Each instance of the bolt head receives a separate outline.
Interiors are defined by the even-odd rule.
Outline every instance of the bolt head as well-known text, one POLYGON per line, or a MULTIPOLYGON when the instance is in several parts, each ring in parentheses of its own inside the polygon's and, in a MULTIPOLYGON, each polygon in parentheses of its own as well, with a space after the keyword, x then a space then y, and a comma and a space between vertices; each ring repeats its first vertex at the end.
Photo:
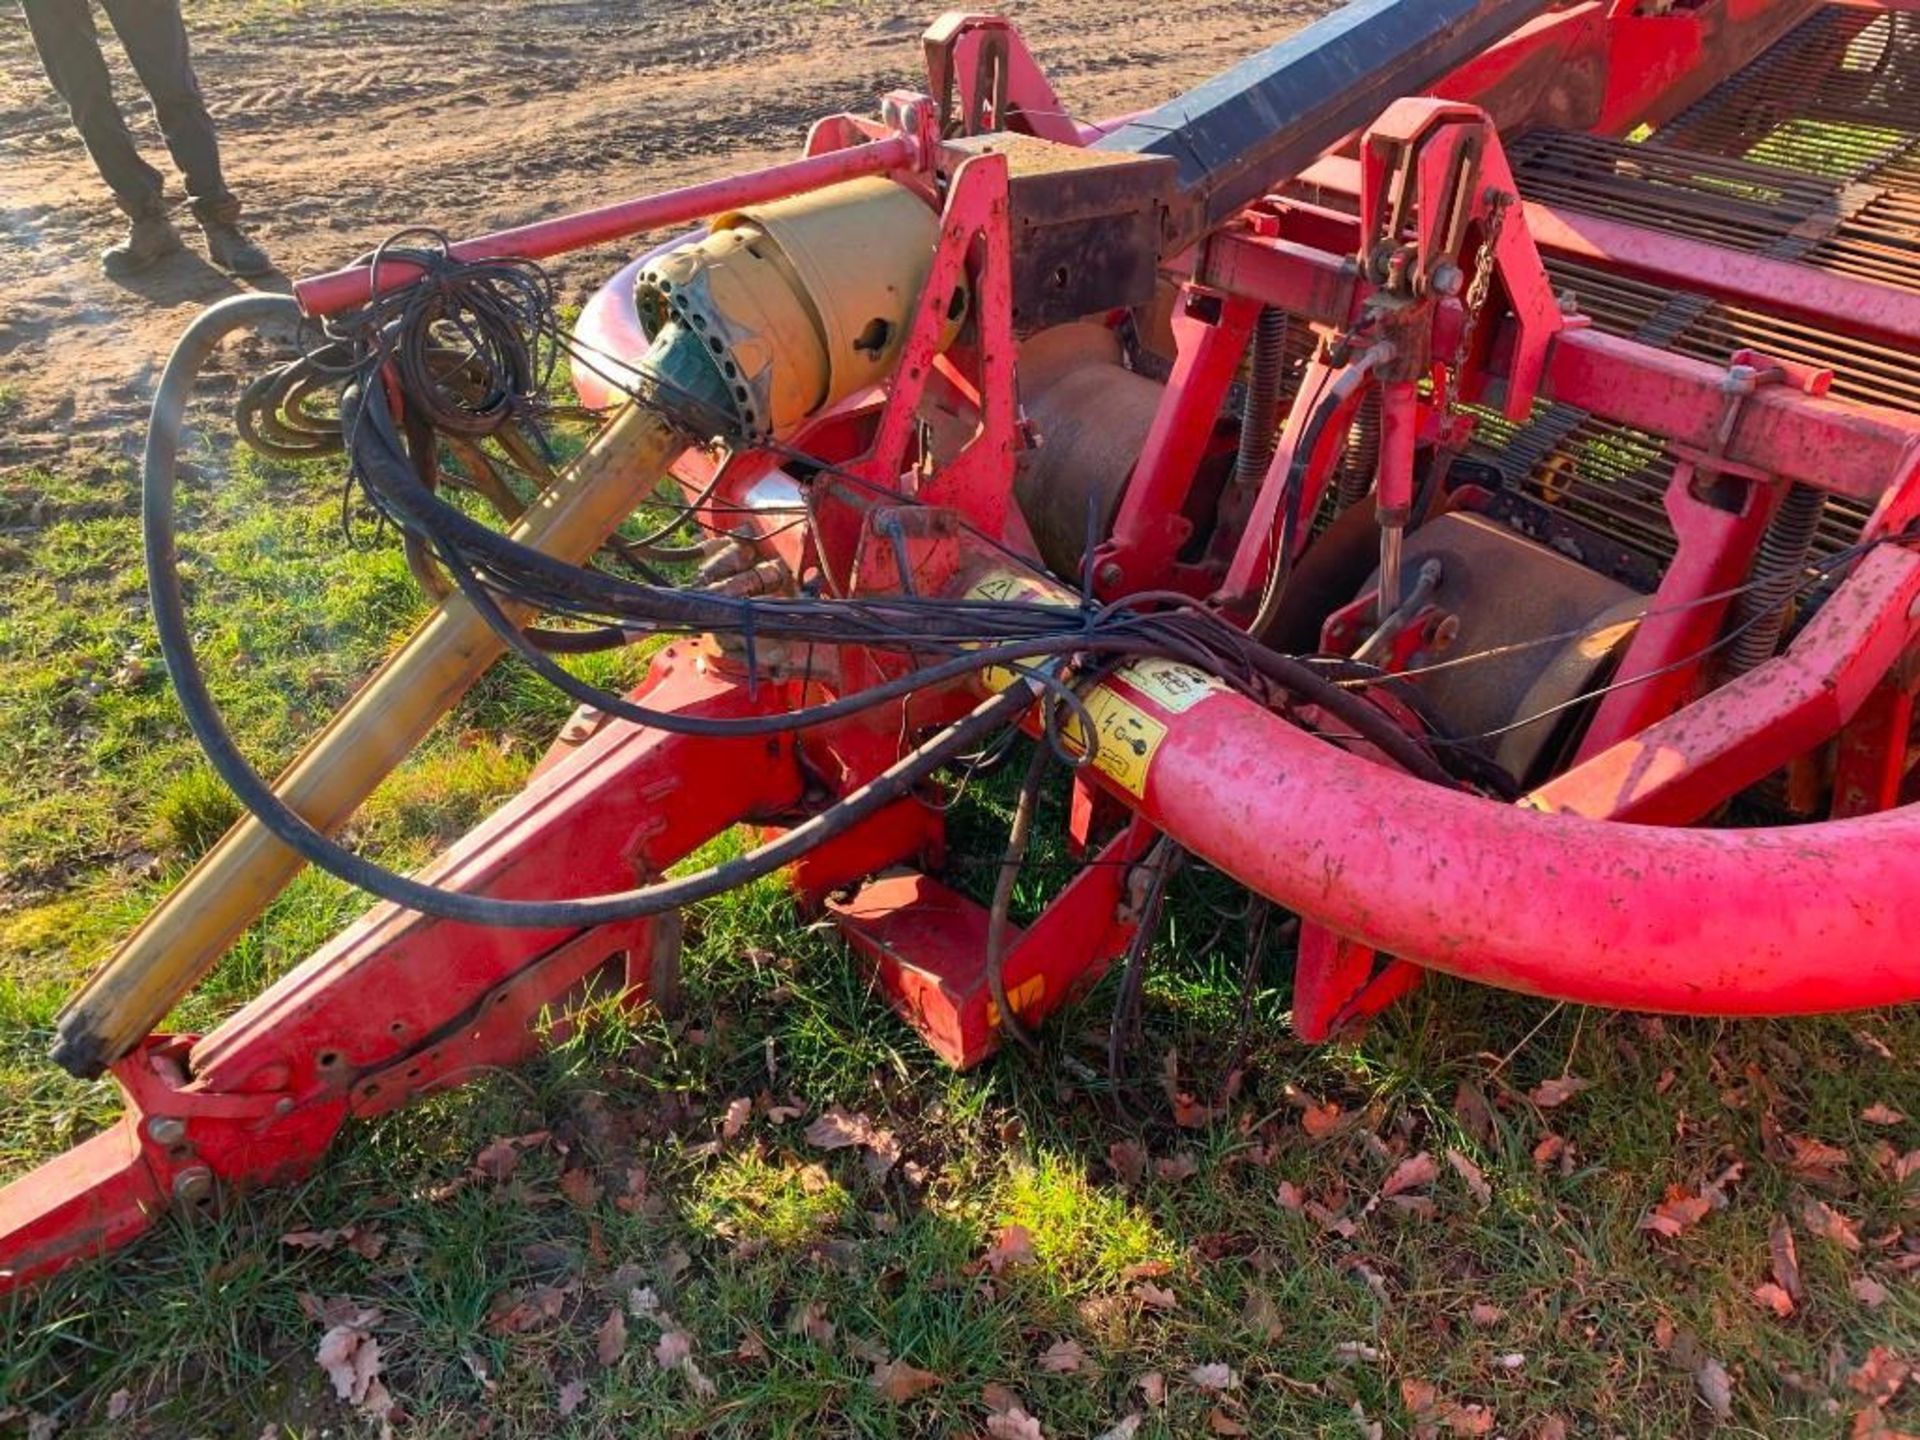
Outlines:
POLYGON ((214 1178, 210 1169, 204 1166, 194 1166, 183 1170, 175 1177, 172 1188, 173 1199, 181 1205, 199 1205, 212 1198, 214 1186, 214 1178))
POLYGON ((186 1127, 184 1120, 173 1117, 157 1116, 149 1119, 146 1126, 148 1135, 154 1143, 169 1148, 179 1144, 185 1139, 186 1127))
POLYGON ((1120 566, 1115 562, 1109 561, 1099 566, 1096 575, 1097 582, 1104 586, 1116 586, 1123 580, 1123 572, 1120 566))
POLYGON ((1445 297, 1457 296, 1464 287, 1464 274, 1459 266, 1449 261, 1442 261, 1432 272, 1431 284, 1434 292, 1445 297))

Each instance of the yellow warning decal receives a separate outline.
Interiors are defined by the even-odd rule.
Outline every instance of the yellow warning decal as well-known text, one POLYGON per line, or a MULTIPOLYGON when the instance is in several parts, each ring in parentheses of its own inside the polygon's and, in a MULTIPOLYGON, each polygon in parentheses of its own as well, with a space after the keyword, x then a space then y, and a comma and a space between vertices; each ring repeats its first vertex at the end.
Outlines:
POLYGON ((1227 687, 1212 676, 1194 667, 1170 660, 1154 658, 1132 662, 1117 672, 1118 677, 1171 714, 1184 714, 1214 693, 1225 693, 1227 687))
MULTIPOLYGON (((1042 975, 1035 975, 1011 988, 1007 994, 1008 1006, 1016 1017, 1033 1009, 1046 994, 1046 978, 1042 975)), ((998 1027, 1001 1023, 1000 1011, 994 1001, 990 997, 987 1001, 987 1022, 990 1027, 998 1027)))
MULTIPOLYGON (((1059 605, 1069 603, 1070 598, 1062 591, 1033 576, 1007 571, 992 571, 977 580, 966 593, 965 599, 979 601, 1027 601, 1059 605)), ((993 691, 1003 691, 1011 687, 1022 678, 1015 670, 1004 666, 988 666, 982 672, 982 680, 993 691)))
MULTIPOLYGON (((1091 766, 1134 797, 1143 799, 1152 759, 1168 733, 1167 726, 1126 695, 1103 681, 1080 697, 1098 738, 1091 766)), ((1220 681, 1191 666, 1164 659, 1135 660, 1115 673, 1118 678, 1169 714, 1181 715, 1213 694, 1226 690, 1220 681)), ((967 599, 1001 601, 1013 600, 1065 604, 1072 598, 1039 578, 1008 571, 994 571, 977 580, 967 592, 967 599)), ((995 690, 1008 689, 1021 678, 1007 667, 989 667, 982 677, 995 690)), ((1087 749, 1075 720, 1063 716, 1062 739, 1077 754, 1087 749)))
MULTIPOLYGON (((1082 698, 1098 739, 1091 765, 1136 798, 1144 798, 1147 776, 1154 756, 1169 731, 1166 726, 1106 684, 1094 686, 1082 698)), ((1077 723, 1069 722, 1062 727, 1062 737, 1073 751, 1085 752, 1077 723)))
POLYGON ((1060 604, 1070 603, 1071 597, 1057 587, 1049 585, 1038 577, 1007 571, 992 571, 980 578, 967 592, 966 598, 970 600, 1003 602, 1010 601, 1033 601, 1060 604))

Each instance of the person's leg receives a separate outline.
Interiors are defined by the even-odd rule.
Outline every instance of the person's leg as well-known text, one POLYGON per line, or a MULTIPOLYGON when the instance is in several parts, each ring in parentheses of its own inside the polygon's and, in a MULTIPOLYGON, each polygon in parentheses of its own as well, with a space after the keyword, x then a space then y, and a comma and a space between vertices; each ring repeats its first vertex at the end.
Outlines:
POLYGON ((222 267, 244 276, 270 272, 271 260, 236 225, 242 206, 224 182, 216 133, 194 72, 179 0, 101 0, 150 98, 170 151, 183 174, 194 213, 206 235, 210 258, 222 267))
POLYGON ((32 38, 52 86, 68 107, 71 118, 95 164, 123 210, 136 219, 162 213, 163 176, 140 156, 114 99, 89 0, 21 0, 32 38))
POLYGON ((166 143, 185 180, 194 215, 202 221, 238 219, 239 203, 225 185, 215 129, 193 70, 186 33, 178 0, 101 0, 141 82, 151 98, 166 143))

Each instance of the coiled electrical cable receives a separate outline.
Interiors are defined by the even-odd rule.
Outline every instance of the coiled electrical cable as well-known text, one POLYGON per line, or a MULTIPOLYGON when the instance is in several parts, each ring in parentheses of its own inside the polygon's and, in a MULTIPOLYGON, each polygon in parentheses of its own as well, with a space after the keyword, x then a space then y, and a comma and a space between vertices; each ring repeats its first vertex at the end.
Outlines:
MULTIPOLYGON (((999 666, 1022 677, 916 747, 876 778, 748 855, 686 876, 614 895, 513 902, 434 886, 384 868, 329 839, 287 806, 240 752, 208 690, 192 641, 178 572, 177 459, 181 429, 201 366, 223 339, 240 328, 302 323, 294 300, 276 295, 239 295, 209 308, 190 325, 167 362, 155 399, 143 468, 143 521, 154 615, 163 653, 189 723, 214 769, 269 832, 308 861, 377 896, 421 913, 492 927, 578 929, 657 913, 712 896, 771 873, 914 791, 941 769, 998 739, 1040 700, 1043 735, 1068 763, 1089 763, 1097 732, 1067 675, 1077 664, 1097 669, 1156 655, 1188 662, 1269 704, 1285 700, 1321 707, 1425 780, 1457 783, 1432 753, 1368 701, 1294 658, 1274 654, 1184 596, 1135 596, 1114 605, 889 597, 754 599, 690 590, 565 563, 475 520, 436 492, 431 451, 437 434, 470 442, 510 424, 536 424, 563 340, 545 273, 521 261, 455 263, 440 251, 390 241, 373 257, 421 266, 424 276, 327 329, 321 344, 247 388, 236 415, 242 435, 270 455, 306 459, 345 447, 356 478, 376 508, 397 523, 516 655, 569 696, 639 725, 708 736, 787 734, 999 666), (756 641, 860 646, 901 654, 908 669, 865 690, 782 714, 720 719, 652 710, 577 679, 544 651, 697 631, 741 637, 751 662, 756 641), (505 614, 506 600, 592 629, 528 633, 505 614), (337 419, 312 409, 313 398, 328 383, 342 388, 337 419)), ((843 474, 821 461, 816 474, 843 474)))

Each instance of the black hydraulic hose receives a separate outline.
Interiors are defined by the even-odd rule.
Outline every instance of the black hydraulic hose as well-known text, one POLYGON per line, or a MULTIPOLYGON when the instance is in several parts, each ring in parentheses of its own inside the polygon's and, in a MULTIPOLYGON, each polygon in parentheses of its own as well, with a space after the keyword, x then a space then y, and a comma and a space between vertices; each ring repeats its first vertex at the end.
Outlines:
POLYGON ((1059 636, 969 651, 932 666, 917 669, 837 699, 777 715, 741 717, 703 717, 650 709, 583 680, 555 662, 503 613, 489 589, 463 567, 449 567, 463 595, 499 638, 536 673, 574 700, 631 723, 672 733, 717 738, 744 737, 786 733, 837 720, 920 690, 958 680, 991 666, 1016 667, 1082 718, 1092 732, 1079 696, 1046 672, 1030 667, 1033 660, 1059 654, 1065 648, 1059 636))
POLYGON ((1047 745, 1036 745, 1022 783, 1005 852, 1002 858, 989 911, 985 963, 990 995, 998 1011, 1002 1029, 1026 1050, 1036 1049, 1035 1037, 1013 1010, 1006 988, 1003 968, 1006 955, 1006 936, 1015 886, 1027 855, 1046 765, 1053 752, 1047 745))
POLYGON ((180 432, 201 366, 225 337, 242 328, 299 317, 296 303, 287 296, 247 294, 220 301, 197 316, 175 346, 157 388, 143 462, 143 529, 154 617, 165 659, 184 712, 211 765, 260 823, 297 854, 345 881, 404 908, 450 920, 497 928, 582 929, 657 914, 724 893, 782 868, 814 848, 906 796, 938 769, 1013 722, 1034 700, 1028 685, 1013 685, 907 755, 859 790, 745 856, 671 880, 616 894, 539 902, 509 901, 449 890, 391 871, 336 844, 289 808, 242 755, 207 688, 194 648, 180 584, 175 510, 180 432))
POLYGON ((1380 342, 1338 373, 1316 404, 1293 451, 1283 488, 1270 563, 1269 578, 1249 633, 1258 638, 1264 636, 1274 620, 1292 570, 1293 552, 1304 517, 1300 514, 1309 471, 1332 417, 1349 401, 1375 367, 1393 356, 1391 342, 1380 342))

